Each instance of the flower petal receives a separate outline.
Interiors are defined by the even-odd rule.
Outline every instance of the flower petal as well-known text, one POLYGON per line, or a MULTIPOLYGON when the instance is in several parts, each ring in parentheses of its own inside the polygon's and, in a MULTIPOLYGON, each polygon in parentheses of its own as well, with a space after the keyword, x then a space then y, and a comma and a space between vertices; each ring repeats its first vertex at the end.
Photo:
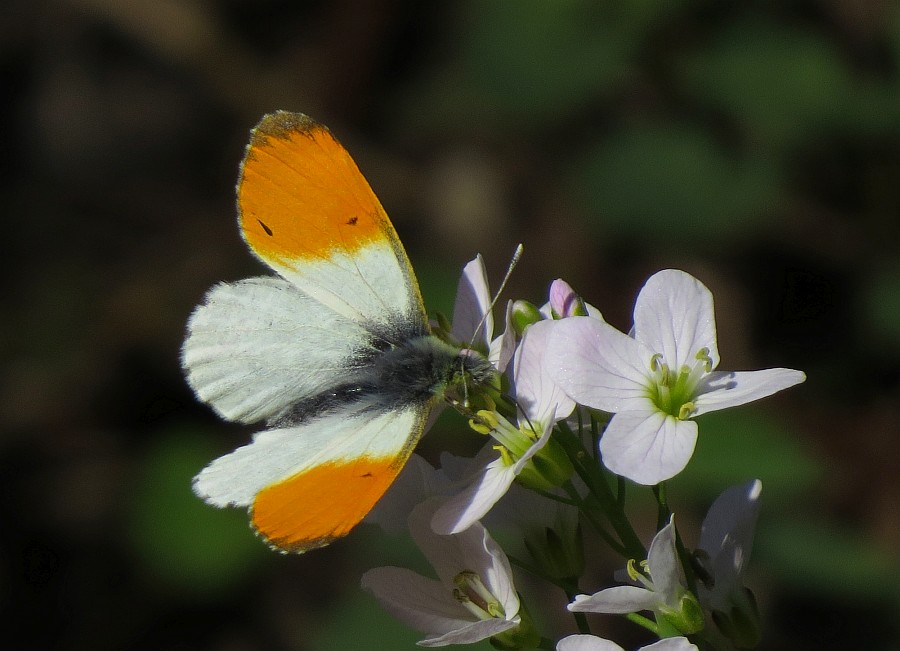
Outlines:
POLYGON ((622 647, 609 640, 591 635, 583 634, 574 634, 559 640, 556 647, 556 651, 624 651, 622 647))
POLYGON ((575 403, 553 380, 548 373, 544 361, 549 338, 556 325, 553 321, 538 321, 527 328, 514 356, 512 379, 516 400, 530 420, 552 424, 568 416, 574 409, 575 403))
POLYGON ((759 480, 753 480, 745 484, 729 488, 718 497, 710 508, 702 525, 698 548, 706 552, 709 558, 708 566, 714 578, 713 589, 705 590, 701 584, 700 594, 703 601, 714 609, 728 611, 728 598, 731 593, 740 589, 742 570, 752 551, 753 535, 759 511, 759 501, 762 485, 759 480))
POLYGON ((647 562, 654 589, 662 601, 674 608, 678 607, 677 598, 681 585, 679 570, 680 566, 677 558, 674 522, 674 517, 671 517, 669 523, 654 536, 648 554, 647 562))
POLYGON ((695 415, 741 405, 760 399, 805 381, 806 377, 805 373, 792 369, 776 368, 754 371, 732 372, 714 372, 707 375, 698 388, 698 394, 694 402, 696 407, 695 415))
POLYGON ((647 394, 648 378, 653 351, 604 322, 591 317, 572 317, 553 322, 544 359, 549 375, 573 399, 580 404, 610 412, 639 409, 651 404, 647 394))
POLYGON ((696 443, 697 425, 692 420, 682 421, 655 410, 641 412, 621 412, 614 415, 600 441, 600 449, 604 465, 613 472, 641 484, 652 485, 671 478, 682 471, 690 459, 696 443))
POLYGON ((660 596, 654 592, 637 586, 618 586, 602 590, 592 595, 577 595, 572 603, 567 607, 570 612, 586 612, 616 614, 624 614, 654 609, 662 603, 660 596))
POLYGON ((698 647, 690 642, 686 637, 675 637, 660 640, 652 644, 642 647, 640 651, 698 651, 698 647))
POLYGON ((423 639, 416 644, 425 647, 434 647, 461 644, 470 644, 475 643, 516 627, 520 622, 520 618, 516 616, 513 620, 497 619, 482 620, 470 623, 465 626, 446 633, 440 636, 423 639))
POLYGON ((748 556, 751 547, 756 523, 759 511, 762 483, 758 478, 744 484, 730 487, 715 500, 708 511, 701 527, 700 541, 698 547, 704 550, 712 559, 717 556, 726 540, 739 541, 748 556))
POLYGON ((433 635, 441 635, 467 626, 475 620, 474 616, 453 598, 451 591, 439 581, 424 577, 406 568, 388 567, 381 567, 370 570, 363 574, 361 581, 362 587, 372 592, 384 609, 397 619, 413 629, 433 635))
POLYGON ((431 522, 431 527, 436 533, 444 535, 460 533, 482 518, 507 491, 515 479, 516 473, 514 466, 506 466, 502 459, 497 458, 484 467, 463 490, 449 498, 437 509, 431 522))
POLYGON ((501 372, 505 371, 507 366, 512 358, 516 348, 516 337, 515 330, 512 324, 513 301, 508 301, 504 319, 505 327, 503 333, 491 341, 489 346, 488 357, 489 361, 501 372))
POLYGON ((453 314, 451 333, 458 342, 467 343, 472 340, 483 345, 477 347, 486 352, 493 332, 493 318, 489 311, 491 299, 486 272, 482 256, 478 254, 475 259, 466 264, 458 285, 453 314))
POLYGON ((679 270, 669 269, 656 273, 648 279, 638 295, 634 311, 634 337, 656 353, 661 353, 671 369, 680 369, 682 365, 693 366, 696 361, 693 356, 702 348, 708 348, 714 369, 719 361, 716 338, 716 329, 712 294, 703 284, 691 275, 679 270))

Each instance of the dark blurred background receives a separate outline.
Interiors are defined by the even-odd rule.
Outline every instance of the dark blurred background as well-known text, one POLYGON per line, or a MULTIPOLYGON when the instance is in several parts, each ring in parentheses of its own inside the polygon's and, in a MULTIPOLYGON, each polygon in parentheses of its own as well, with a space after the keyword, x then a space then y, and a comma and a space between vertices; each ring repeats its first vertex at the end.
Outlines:
MULTIPOLYGON (((900 11, 894 2, 848 0, 761 2, 642 0, 299 1, 295 0, 6 0, 0 8, 0 58, 4 251, 3 374, 0 383, 0 604, 4 637, 38 649, 336 650, 409 648, 418 637, 394 624, 357 585, 360 573, 373 565, 414 563, 409 545, 364 526, 328 549, 292 558, 270 552, 249 532, 244 513, 215 511, 192 496, 189 478, 210 460, 246 440, 252 429, 222 423, 194 399, 182 380, 178 358, 186 318, 211 284, 265 272, 243 246, 235 224, 234 181, 249 130, 263 113, 279 108, 306 112, 331 127, 352 153, 389 211, 416 267, 430 310, 450 310, 458 269, 480 251, 497 282, 517 241, 526 245, 508 295, 542 302, 551 279, 563 276, 620 328, 629 329, 632 301, 645 278, 662 267, 681 267, 702 279, 716 295, 723 370, 789 366, 807 371, 807 383, 760 404, 701 419, 698 453, 671 489, 681 528, 690 533, 720 489, 752 477, 763 478, 763 511, 749 579, 765 614, 765 649, 900 649, 900 451, 900 11)), ((596 627, 637 644, 634 627, 597 616, 596 627)), ((600 558, 583 588, 597 588, 620 561, 600 558)), ((569 620, 539 614, 549 633, 571 631, 569 620)), ((423 444, 432 459, 441 445, 438 433, 423 444)), ((525 597, 547 591, 523 578, 525 597)), ((474 436, 456 422, 454 440, 474 436)))

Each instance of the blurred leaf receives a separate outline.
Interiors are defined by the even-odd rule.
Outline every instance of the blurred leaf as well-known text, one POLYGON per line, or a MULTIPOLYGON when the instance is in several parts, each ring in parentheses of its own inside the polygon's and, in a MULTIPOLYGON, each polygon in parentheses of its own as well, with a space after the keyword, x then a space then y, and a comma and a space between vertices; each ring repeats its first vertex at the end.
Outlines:
POLYGON ((373 596, 360 590, 351 593, 343 600, 332 605, 329 616, 320 621, 308 642, 310 649, 314 651, 343 651, 347 649, 416 649, 416 642, 422 638, 420 633, 407 628, 382 610, 373 596))
POLYGON ((624 16, 612 16, 601 11, 597 3, 580 0, 520 0, 511 3, 500 0, 481 1, 469 7, 474 19, 468 32, 463 53, 463 64, 467 77, 480 94, 503 113, 540 120, 557 111, 568 112, 573 105, 581 104, 609 85, 620 71, 635 45, 624 16))
POLYGON ((587 107, 615 88, 618 81, 629 72, 631 60, 651 31, 651 25, 686 3, 658 0, 622 1, 598 3, 590 0, 515 0, 479 0, 465 4, 459 19, 459 44, 443 72, 436 75, 426 87, 417 90, 418 99, 409 100, 407 126, 411 120, 431 119, 434 127, 445 129, 449 121, 457 127, 472 127, 472 116, 478 115, 475 125, 490 128, 530 125, 539 126, 587 107))
POLYGON ((587 209, 601 227, 659 239, 677 238, 681 240, 737 237, 765 216, 778 194, 778 183, 775 171, 766 160, 739 160, 729 156, 704 132, 690 127, 677 125, 640 126, 616 133, 589 155, 576 176, 580 186, 577 190, 587 204, 587 209))
POLYGON ((682 62, 681 76, 689 92, 732 115, 743 126, 754 143, 760 142, 769 150, 778 150, 824 127, 831 126, 847 114, 855 102, 850 71, 836 51, 818 34, 768 22, 752 17, 735 23, 718 34, 709 49, 699 49, 682 62))
POLYGON ((423 256, 412 261, 416 276, 429 318, 433 318, 438 311, 442 312, 448 319, 452 318, 453 309, 458 282, 461 274, 462 268, 465 263, 461 263, 457 269, 451 266, 423 256))
POLYGON ((887 346, 895 351, 900 350, 900 267, 886 270, 870 279, 865 298, 865 316, 871 329, 878 340, 877 345, 887 346))
MULTIPOLYGON (((359 590, 331 608, 332 615, 324 620, 316 627, 315 634, 308 647, 314 651, 344 651, 348 649, 387 650, 418 648, 415 643, 423 638, 423 634, 408 628, 386 613, 371 594, 359 590)), ((464 647, 472 651, 488 651, 493 649, 487 640, 479 643, 464 647)))
POLYGON ((273 554, 250 530, 246 511, 242 509, 218 509, 206 504, 192 492, 191 478, 215 457, 215 452, 205 439, 190 431, 178 431, 159 438, 147 453, 133 493, 132 520, 130 524, 131 541, 138 560, 153 579, 178 590, 198 594, 218 593, 253 572, 266 557, 273 554))
POLYGON ((763 501, 797 499, 814 488, 820 480, 823 470, 820 465, 804 447, 803 442, 784 428, 778 421, 765 412, 746 408, 707 414, 698 419, 699 436, 695 452, 686 470, 670 482, 672 495, 682 492, 704 499, 716 495, 729 486, 757 478, 763 481, 763 501))
POLYGON ((900 592, 896 580, 900 567, 896 557, 874 548, 871 541, 859 534, 833 524, 821 524, 792 518, 768 519, 757 534, 758 557, 777 575, 779 582, 808 592, 823 593, 841 597, 875 601, 890 600, 895 606, 900 604, 900 592))

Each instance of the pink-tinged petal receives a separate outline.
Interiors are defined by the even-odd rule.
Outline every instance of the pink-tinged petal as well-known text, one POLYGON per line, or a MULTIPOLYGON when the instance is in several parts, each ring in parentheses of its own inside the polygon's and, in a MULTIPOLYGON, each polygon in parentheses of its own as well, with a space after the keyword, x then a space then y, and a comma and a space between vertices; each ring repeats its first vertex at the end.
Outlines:
POLYGON ((452 321, 451 335, 457 340, 464 343, 471 341, 482 344, 487 348, 493 333, 493 319, 489 311, 491 300, 486 272, 481 254, 465 265, 462 276, 458 285, 452 321), (482 325, 482 319, 487 315, 482 325))
POLYGON ((406 568, 388 567, 380 567, 368 571, 362 576, 361 583, 362 587, 372 592, 385 610, 397 619, 413 629, 433 635, 442 635, 470 625, 474 619, 473 615, 453 598, 452 590, 438 581, 424 577, 406 568))
POLYGON ((455 534, 465 530, 482 518, 507 491, 515 479, 517 473, 514 466, 508 466, 499 458, 488 464, 477 474, 463 490, 449 498, 437 509, 431 522, 431 527, 434 532, 442 535, 455 534))
POLYGON ((712 294, 703 284, 691 275, 679 270, 669 269, 658 272, 649 278, 639 293, 634 310, 634 337, 656 353, 661 353, 671 369, 679 369, 683 365, 693 366, 697 361, 693 358, 699 349, 706 347, 715 368, 719 361, 716 339, 716 329, 712 294))
POLYGON ((575 403, 554 381, 548 373, 544 361, 549 338, 556 325, 553 321, 540 321, 528 326, 514 356, 512 379, 515 398, 530 420, 553 423, 567 417, 574 409, 575 403))
POLYGON ((511 620, 497 618, 469 623, 465 626, 440 636, 426 638, 417 643, 420 647, 436 647, 463 644, 472 644, 499 634, 516 627, 521 622, 518 616, 511 620))
POLYGON ((555 279, 551 284, 549 291, 549 302, 552 310, 555 314, 556 318, 562 318, 579 315, 575 313, 579 311, 583 303, 581 297, 575 293, 571 286, 565 281, 561 279, 555 279))
POLYGON ((606 323, 590 317, 573 317, 552 322, 544 360, 549 375, 570 397, 580 404, 610 412, 641 409, 650 404, 647 387, 652 351, 606 323))
POLYGON ((600 441, 600 449, 604 465, 613 472, 641 484, 652 485, 671 478, 682 471, 690 459, 696 443, 697 425, 692 420, 682 421, 656 410, 641 412, 621 412, 614 415, 600 441))
POLYGON ((690 642, 686 637, 675 637, 661 640, 646 646, 642 647, 640 651, 698 651, 698 647, 690 642))
POLYGON ((718 410, 741 405, 757 400, 803 382, 807 378, 804 372, 790 369, 776 368, 756 371, 730 372, 713 372, 704 377, 697 390, 698 394, 694 401, 696 408, 694 416, 718 410))
POLYGON ((681 584, 679 570, 680 565, 677 560, 675 530, 672 517, 669 523, 654 536, 648 554, 647 563, 655 591, 660 596, 661 600, 670 606, 677 607, 677 597, 681 584))
POLYGON ((652 591, 636 586, 619 586, 605 589, 592 595, 577 595, 572 603, 567 607, 570 612, 584 612, 618 614, 624 614, 654 609, 662 603, 659 595, 652 591))
POLYGON ((556 651, 624 651, 620 646, 611 641, 591 635, 583 634, 575 634, 559 640, 556 647, 556 651))

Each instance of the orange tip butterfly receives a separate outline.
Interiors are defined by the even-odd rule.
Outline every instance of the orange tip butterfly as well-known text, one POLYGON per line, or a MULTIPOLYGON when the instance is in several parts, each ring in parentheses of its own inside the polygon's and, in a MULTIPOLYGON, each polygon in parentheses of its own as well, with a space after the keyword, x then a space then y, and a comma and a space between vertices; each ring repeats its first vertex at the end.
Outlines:
POLYGON ((267 428, 255 434, 251 443, 213 461, 194 478, 194 491, 213 506, 248 507, 253 527, 273 548, 301 553, 344 536, 367 514, 399 474, 423 432, 430 411, 449 387, 490 382, 495 370, 486 359, 448 344, 431 333, 418 285, 403 247, 381 204, 348 153, 324 126, 301 114, 281 111, 264 116, 251 135, 237 183, 239 227, 250 250, 277 274, 215 285, 189 319, 181 362, 192 390, 224 419, 244 423, 264 422, 267 428))

